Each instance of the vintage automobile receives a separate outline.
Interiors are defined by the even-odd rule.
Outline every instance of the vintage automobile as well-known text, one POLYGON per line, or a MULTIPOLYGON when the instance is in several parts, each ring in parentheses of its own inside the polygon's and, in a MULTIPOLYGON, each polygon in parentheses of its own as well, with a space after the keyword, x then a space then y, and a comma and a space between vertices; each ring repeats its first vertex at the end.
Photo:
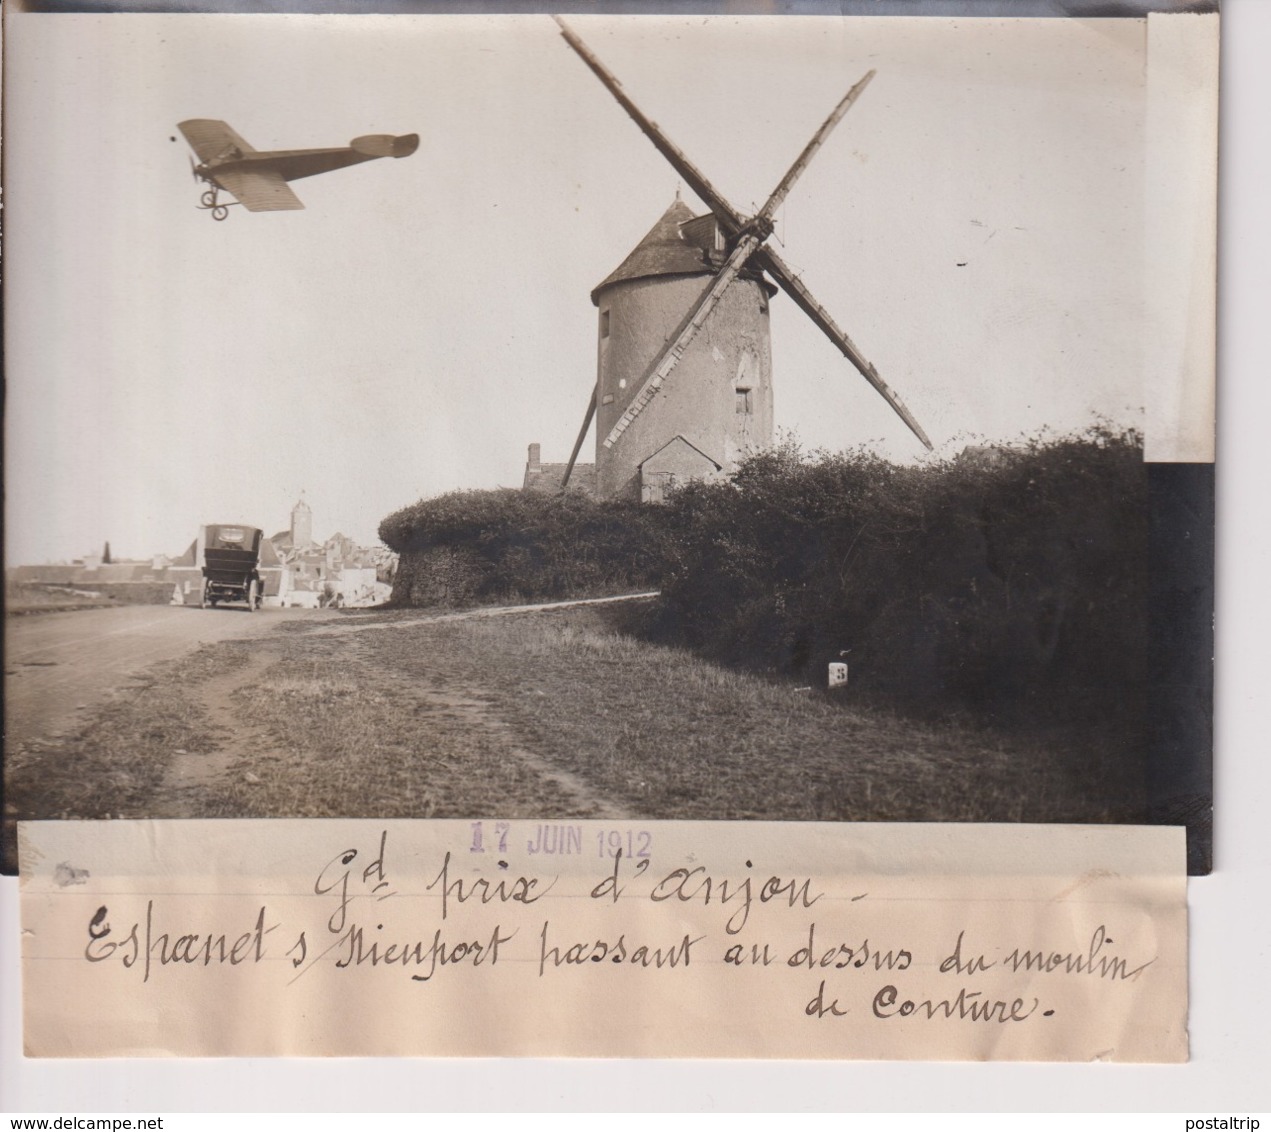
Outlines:
POLYGON ((258 569, 263 532, 257 528, 236 524, 208 524, 203 529, 204 560, 201 607, 215 606, 222 602, 238 601, 246 603, 249 611, 253 612, 260 608, 263 589, 258 569))

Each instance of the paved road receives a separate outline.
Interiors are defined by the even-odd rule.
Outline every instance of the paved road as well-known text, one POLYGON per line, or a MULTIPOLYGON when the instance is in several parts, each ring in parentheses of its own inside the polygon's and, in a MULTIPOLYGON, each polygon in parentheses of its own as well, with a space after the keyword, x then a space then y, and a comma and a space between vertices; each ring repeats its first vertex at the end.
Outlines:
POLYGON ((194 607, 126 606, 122 607, 5 617, 5 743, 17 743, 59 734, 73 724, 78 712, 99 702, 111 689, 160 661, 177 659, 204 643, 269 634, 283 620, 299 617, 323 619, 337 615, 319 611, 268 609, 251 614, 245 609, 200 610, 194 607))

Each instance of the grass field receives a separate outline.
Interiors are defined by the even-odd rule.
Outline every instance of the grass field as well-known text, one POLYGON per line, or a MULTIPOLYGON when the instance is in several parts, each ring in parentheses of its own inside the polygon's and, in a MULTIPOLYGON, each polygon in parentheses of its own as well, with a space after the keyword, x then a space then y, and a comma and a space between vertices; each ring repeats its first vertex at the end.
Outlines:
POLYGON ((20 743, 7 753, 7 818, 350 816, 405 817, 622 817, 664 819, 1055 821, 1134 821, 1143 818, 1143 787, 1134 759, 1111 744, 1068 735, 1024 740, 959 723, 919 724, 814 690, 764 680, 621 635, 591 608, 429 624, 402 612, 353 615, 332 622, 289 622, 264 640, 221 642, 125 687, 59 740, 20 743))
MULTIPOLYGON (((1112 751, 1064 741, 1027 743, 962 724, 921 725, 889 713, 852 707, 823 693, 722 668, 679 650, 653 646, 610 631, 600 611, 582 610, 545 619, 521 618, 437 626, 428 637, 473 686, 484 683, 487 696, 528 742, 640 816, 655 818, 1016 821, 1021 820, 1128 820, 1140 816, 1141 778, 1112 751)), ((428 663, 407 639, 386 633, 377 645, 386 661, 401 671, 425 673, 428 663)))
POLYGON ((17 584, 6 582, 4 594, 4 607, 7 614, 43 613, 110 606, 114 604, 108 596, 98 592, 59 585, 44 585, 35 583, 17 584))

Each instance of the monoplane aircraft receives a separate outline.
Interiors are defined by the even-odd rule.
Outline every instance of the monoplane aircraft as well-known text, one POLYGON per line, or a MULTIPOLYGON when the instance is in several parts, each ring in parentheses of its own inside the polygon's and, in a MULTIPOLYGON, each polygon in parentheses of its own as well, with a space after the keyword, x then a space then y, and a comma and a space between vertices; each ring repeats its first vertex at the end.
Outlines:
POLYGON ((190 162, 195 180, 209 186, 201 195, 199 208, 210 211, 214 220, 226 220, 229 205, 219 200, 220 190, 233 195, 249 212, 304 209, 305 206, 285 182, 384 157, 404 158, 415 152, 419 143, 418 135, 368 135, 355 138, 347 147, 279 151, 256 151, 222 120, 193 119, 180 122, 177 126, 197 156, 200 163, 190 162))

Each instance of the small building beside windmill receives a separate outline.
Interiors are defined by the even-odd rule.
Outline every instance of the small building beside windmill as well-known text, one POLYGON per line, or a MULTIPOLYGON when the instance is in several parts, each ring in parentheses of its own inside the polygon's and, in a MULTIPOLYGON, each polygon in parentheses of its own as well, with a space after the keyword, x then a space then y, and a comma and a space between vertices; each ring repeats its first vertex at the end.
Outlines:
MULTIPOLYGON (((523 491, 539 494, 554 494, 562 489, 567 463, 545 463, 541 461, 541 444, 534 443, 529 446, 528 455, 522 487, 523 491)), ((578 463, 574 465, 567 490, 595 497, 595 465, 578 463)))
MULTIPOLYGON (((617 268, 591 292, 597 312, 596 464, 575 466, 568 487, 590 488, 597 498, 660 501, 675 484, 730 475, 748 452, 770 445, 774 434, 769 306, 774 290, 757 272, 744 271, 723 296, 660 389, 634 418, 624 419, 648 371, 727 256, 723 236, 713 215, 697 216, 678 198, 617 268)), ((560 488, 564 465, 542 465, 532 444, 524 485, 526 490, 555 490, 560 488)))

